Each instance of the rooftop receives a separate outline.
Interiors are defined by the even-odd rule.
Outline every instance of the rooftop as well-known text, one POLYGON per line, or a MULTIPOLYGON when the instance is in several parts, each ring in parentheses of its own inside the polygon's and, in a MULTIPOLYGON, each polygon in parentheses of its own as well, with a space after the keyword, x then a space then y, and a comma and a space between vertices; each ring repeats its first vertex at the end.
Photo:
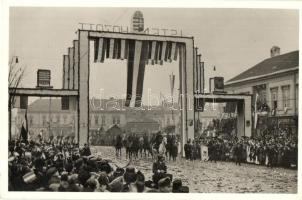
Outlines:
POLYGON ((294 69, 299 66, 299 51, 297 50, 298 51, 293 51, 288 53, 276 56, 266 59, 245 71, 241 73, 233 78, 227 81, 226 84, 227 85, 237 82, 245 81, 247 79, 253 79, 264 76, 269 75, 273 73, 276 73, 289 70, 294 69))

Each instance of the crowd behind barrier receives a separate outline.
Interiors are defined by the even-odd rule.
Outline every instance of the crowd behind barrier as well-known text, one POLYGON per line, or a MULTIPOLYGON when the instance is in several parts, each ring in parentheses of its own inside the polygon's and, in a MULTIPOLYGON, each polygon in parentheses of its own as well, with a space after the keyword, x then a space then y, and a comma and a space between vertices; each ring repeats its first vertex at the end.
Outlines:
POLYGON ((266 130, 257 138, 244 137, 240 138, 234 137, 227 140, 217 137, 206 137, 198 138, 185 144, 185 154, 187 159, 193 160, 200 159, 210 161, 233 161, 237 164, 246 163, 251 163, 259 165, 265 165, 270 167, 274 167, 297 168, 298 154, 298 138, 288 133, 284 130, 279 129, 272 131, 266 130))

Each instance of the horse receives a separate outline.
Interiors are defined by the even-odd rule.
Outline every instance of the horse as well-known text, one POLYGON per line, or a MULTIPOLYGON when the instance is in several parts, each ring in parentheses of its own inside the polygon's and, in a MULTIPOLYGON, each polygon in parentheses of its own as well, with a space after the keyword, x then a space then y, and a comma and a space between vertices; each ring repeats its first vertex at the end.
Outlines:
POLYGON ((131 158, 133 154, 135 159, 139 158, 138 157, 139 145, 139 140, 137 136, 135 136, 134 135, 133 140, 130 150, 130 151, 131 158))
POLYGON ((152 144, 148 137, 146 136, 144 136, 143 141, 143 148, 145 157, 147 157, 147 154, 149 158, 150 153, 152 157, 153 156, 152 149, 152 144))
POLYGON ((117 135, 115 145, 116 153, 116 157, 120 156, 121 158, 122 151, 121 150, 123 145, 122 142, 122 137, 119 135, 117 135))
POLYGON ((132 155, 131 154, 131 149, 133 141, 132 142, 132 137, 129 136, 125 141, 126 155, 127 160, 129 158, 130 160, 132 155))
POLYGON ((144 139, 145 138, 141 137, 139 139, 139 145, 138 146, 141 159, 142 158, 144 146, 144 139))

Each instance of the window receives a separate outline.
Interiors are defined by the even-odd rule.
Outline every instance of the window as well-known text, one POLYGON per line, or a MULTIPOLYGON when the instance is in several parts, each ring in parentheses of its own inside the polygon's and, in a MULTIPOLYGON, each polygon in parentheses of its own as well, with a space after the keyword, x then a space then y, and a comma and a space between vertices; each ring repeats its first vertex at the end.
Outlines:
POLYGON ((95 125, 98 125, 98 121, 99 121, 98 115, 94 115, 95 125))
POLYGON ((118 116, 116 120, 118 125, 119 123, 120 125, 120 117, 118 116))
POLYGON ((115 117, 111 118, 113 119, 113 124, 117 123, 116 122, 116 118, 115 117))
POLYGON ((51 124, 53 120, 53 119, 51 115, 50 114, 49 121, 51 124))
POLYGON ((288 85, 286 86, 282 86, 282 96, 283 104, 283 108, 291 106, 290 105, 290 86, 288 85))
POLYGON ((271 107, 272 109, 276 109, 278 106, 278 87, 274 88, 271 88, 271 107))

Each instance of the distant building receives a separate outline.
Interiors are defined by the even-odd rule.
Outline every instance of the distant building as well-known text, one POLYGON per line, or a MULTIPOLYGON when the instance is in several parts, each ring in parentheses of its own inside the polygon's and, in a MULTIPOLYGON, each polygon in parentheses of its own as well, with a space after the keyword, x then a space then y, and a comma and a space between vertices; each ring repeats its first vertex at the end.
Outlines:
POLYGON ((131 32, 140 32, 144 31, 144 20, 143 15, 141 11, 136 11, 133 15, 131 19, 131 32))
MULTIPOLYGON (((225 89, 228 93, 237 93, 252 94, 252 111, 257 112, 259 116, 257 122, 257 130, 254 130, 254 133, 259 133, 263 129, 271 127, 280 127, 287 128, 291 131, 297 133, 298 123, 298 108, 299 86, 299 51, 295 51, 283 54, 280 54, 280 47, 275 46, 270 49, 271 57, 266 59, 238 75, 226 82, 225 89)), ((253 122, 253 127, 255 127, 255 119, 253 122)))
MULTIPOLYGON (((132 132, 144 132, 153 133, 163 129, 168 126, 178 125, 179 121, 179 110, 172 111, 169 109, 162 106, 153 106, 151 110, 148 110, 148 107, 144 107, 144 110, 124 107, 125 100, 119 99, 109 98, 111 99, 91 99, 89 104, 90 108, 89 118, 90 134, 93 135, 100 133, 100 130, 106 131, 115 125, 122 129, 123 131, 132 132)), ((27 111, 29 131, 32 137, 35 137, 42 132, 46 136, 51 135, 58 136, 56 135, 72 136, 74 135, 77 122, 76 121, 76 110, 72 110, 72 106, 69 106, 70 110, 62 110, 61 99, 59 98, 46 99, 42 98, 35 101, 28 106, 28 113, 27 111)), ((14 131, 13 135, 18 136, 20 128, 24 122, 25 110, 23 109, 18 109, 13 120, 14 131)))

